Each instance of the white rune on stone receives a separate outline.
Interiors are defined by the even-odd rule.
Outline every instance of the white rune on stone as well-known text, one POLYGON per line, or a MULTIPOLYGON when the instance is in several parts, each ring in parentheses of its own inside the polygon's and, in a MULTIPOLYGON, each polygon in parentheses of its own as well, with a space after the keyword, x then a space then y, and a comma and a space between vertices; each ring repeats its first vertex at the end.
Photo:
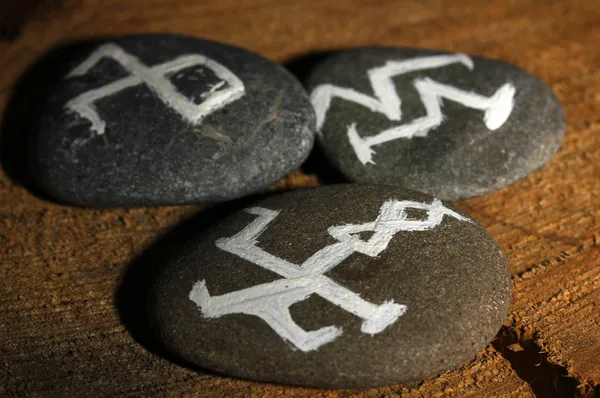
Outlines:
POLYGON ((66 78, 84 75, 103 58, 109 58, 115 60, 130 73, 130 75, 95 89, 83 93, 67 102, 65 106, 91 122, 93 130, 98 134, 104 134, 106 124, 98 114, 93 102, 102 98, 111 96, 120 91, 143 83, 168 106, 180 114, 183 119, 192 124, 199 124, 205 116, 242 97, 245 91, 244 84, 236 75, 223 65, 203 55, 197 54, 185 54, 167 62, 152 66, 145 65, 137 58, 129 54, 116 44, 107 44, 100 47, 83 62, 69 73, 66 78), (167 75, 197 65, 202 65, 212 70, 221 81, 211 88, 208 93, 204 93, 199 96, 204 99, 200 104, 196 104, 181 93, 177 89, 167 77, 167 75), (227 87, 217 92, 226 82, 227 87))
POLYGON ((214 318, 229 314, 241 313, 260 317, 283 338, 304 352, 318 349, 321 345, 334 341, 343 331, 335 325, 308 332, 295 323, 289 312, 290 305, 307 299, 311 294, 316 294, 362 319, 361 332, 372 335, 377 334, 393 323, 406 312, 407 307, 390 300, 378 305, 365 300, 358 294, 344 287, 327 277, 325 273, 338 265, 354 253, 361 253, 371 257, 376 257, 385 250, 395 234, 402 231, 424 231, 437 227, 446 215, 470 223, 467 218, 446 207, 436 198, 431 204, 412 201, 391 200, 384 202, 375 221, 359 224, 351 224, 329 227, 328 232, 337 242, 327 246, 318 251, 300 265, 289 262, 265 251, 257 246, 259 237, 280 212, 261 207, 252 207, 245 211, 258 217, 234 236, 218 239, 216 243, 217 247, 282 276, 282 279, 217 296, 211 296, 204 280, 195 282, 188 298, 196 303, 205 317, 214 318), (417 209, 427 212, 427 219, 411 219, 405 209, 417 209), (374 232, 367 241, 359 239, 360 232, 374 232))
MULTIPOLYGON (((510 83, 503 84, 490 98, 469 91, 465 91, 450 85, 440 83, 428 78, 417 78, 413 82, 426 111, 426 115, 415 119, 409 123, 397 125, 372 136, 362 137, 358 134, 355 123, 349 124, 347 132, 348 138, 359 160, 364 164, 375 163, 372 158, 375 153, 372 147, 400 138, 425 137, 429 131, 441 125, 445 118, 442 109, 442 98, 456 102, 473 109, 484 111, 484 122, 489 130, 496 130, 504 124, 512 112, 514 104, 515 87, 510 83)), ((370 96, 350 88, 336 86, 331 84, 323 84, 316 87, 311 94, 311 100, 317 116, 317 130, 321 131, 333 98, 338 97, 361 105, 386 116, 389 120, 400 121, 402 117, 401 100, 392 79, 397 76, 411 72, 442 67, 456 63, 460 63, 472 70, 474 66, 472 59, 464 54, 419 57, 402 61, 389 61, 382 66, 368 70, 367 74, 375 96, 370 96)))

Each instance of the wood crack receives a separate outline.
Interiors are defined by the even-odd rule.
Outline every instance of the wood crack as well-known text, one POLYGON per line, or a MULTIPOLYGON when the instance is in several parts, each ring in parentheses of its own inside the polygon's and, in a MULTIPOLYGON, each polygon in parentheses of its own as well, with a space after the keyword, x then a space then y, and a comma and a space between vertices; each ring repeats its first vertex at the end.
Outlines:
POLYGON ((555 397, 572 397, 589 398, 598 397, 600 393, 600 386, 592 386, 570 375, 566 367, 549 361, 547 352, 537 343, 535 335, 530 333, 520 333, 511 327, 503 326, 497 338, 491 345, 509 362, 512 368, 522 380, 529 384, 533 392, 538 398, 555 397))

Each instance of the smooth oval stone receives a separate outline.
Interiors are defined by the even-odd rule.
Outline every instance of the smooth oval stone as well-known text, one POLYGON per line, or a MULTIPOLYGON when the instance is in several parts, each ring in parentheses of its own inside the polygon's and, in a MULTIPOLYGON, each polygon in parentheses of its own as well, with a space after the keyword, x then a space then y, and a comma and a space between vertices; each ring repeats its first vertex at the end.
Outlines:
POLYGON ((83 205, 108 206, 179 204, 220 201, 240 197, 262 190, 299 166, 309 154, 314 140, 314 113, 303 87, 291 74, 270 60, 237 47, 194 38, 172 35, 138 35, 104 42, 75 60, 44 108, 39 134, 34 139, 33 171, 43 189, 60 200, 83 205))
POLYGON ((368 387, 418 380, 452 368, 471 357, 492 340, 505 320, 511 299, 511 282, 505 258, 494 239, 475 221, 449 205, 427 195, 389 186, 374 186, 353 184, 305 189, 263 199, 201 233, 171 259, 158 274, 150 290, 149 315, 157 336, 168 349, 187 362, 228 375, 271 382, 334 388, 368 387))
POLYGON ((549 87, 535 77, 507 63, 465 55, 401 48, 364 48, 341 52, 326 58, 312 70, 306 83, 317 114, 318 143, 333 165, 352 181, 393 184, 428 193, 446 200, 466 199, 507 186, 542 166, 557 152, 563 138, 565 125, 561 106, 549 87))

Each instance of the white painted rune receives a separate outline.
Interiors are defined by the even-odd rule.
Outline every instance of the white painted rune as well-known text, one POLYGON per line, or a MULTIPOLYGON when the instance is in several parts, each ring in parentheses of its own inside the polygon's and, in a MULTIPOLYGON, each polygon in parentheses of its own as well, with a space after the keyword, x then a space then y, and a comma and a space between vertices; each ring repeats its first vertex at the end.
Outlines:
MULTIPOLYGON (((367 137, 360 137, 354 122, 348 126, 347 135, 357 157, 364 164, 373 164, 374 146, 380 145, 386 142, 402 138, 425 137, 429 131, 441 125, 445 119, 442 109, 442 99, 447 99, 473 109, 484 111, 483 121, 489 130, 496 130, 506 122, 513 110, 516 88, 510 83, 505 83, 492 96, 487 97, 427 78, 418 78, 413 81, 427 114, 406 124, 401 124, 367 137)), ((400 61, 389 61, 382 66, 373 68, 366 72, 374 93, 373 97, 350 88, 326 84, 319 85, 311 92, 311 101, 316 112, 318 132, 323 127, 332 99, 336 97, 359 104, 385 116, 391 121, 402 121, 401 100, 392 79, 397 76, 411 72, 442 67, 457 63, 462 64, 472 71, 474 67, 472 59, 464 53, 421 57, 400 61)))
POLYGON ((245 210, 258 217, 234 236, 216 240, 217 247, 275 273, 284 278, 271 282, 257 285, 218 296, 210 296, 205 280, 195 282, 188 298, 196 303, 205 317, 214 318, 237 313, 258 316, 285 340, 290 342, 301 351, 307 352, 333 341, 342 334, 342 329, 332 325, 311 331, 304 330, 294 322, 289 311, 290 306, 306 299, 312 294, 316 294, 362 319, 361 332, 372 335, 379 333, 392 324, 408 310, 406 305, 394 303, 392 299, 381 304, 375 304, 365 300, 357 294, 324 275, 354 253, 360 253, 374 258, 385 250, 394 235, 400 232, 423 231, 432 229, 441 224, 445 215, 470 223, 469 219, 444 206, 440 200, 434 199, 430 204, 413 201, 391 200, 384 202, 375 221, 359 224, 349 224, 329 227, 327 231, 337 242, 320 249, 300 265, 292 263, 265 251, 258 246, 258 239, 280 212, 257 206, 245 210), (407 213, 407 209, 424 210, 428 214, 426 219, 412 219, 407 213), (360 232, 374 232, 367 241, 359 239, 360 232))
POLYGON ((69 73, 66 78, 84 75, 103 58, 109 58, 118 62, 130 75, 98 88, 83 93, 67 102, 66 107, 90 121, 92 125, 91 129, 100 135, 104 133, 106 124, 99 115, 94 105, 95 101, 115 94, 127 88, 144 84, 161 99, 163 103, 180 114, 183 119, 192 124, 199 124, 204 117, 234 101, 242 97, 245 92, 244 84, 236 75, 223 65, 205 56, 198 54, 185 54, 167 62, 152 66, 145 65, 137 58, 129 54, 117 45, 112 43, 101 46, 83 62, 69 73), (195 65, 202 65, 212 70, 221 81, 215 85, 207 92, 200 95, 203 100, 200 104, 196 104, 178 91, 168 78, 167 75, 195 65), (228 86, 220 90, 226 82, 228 86))

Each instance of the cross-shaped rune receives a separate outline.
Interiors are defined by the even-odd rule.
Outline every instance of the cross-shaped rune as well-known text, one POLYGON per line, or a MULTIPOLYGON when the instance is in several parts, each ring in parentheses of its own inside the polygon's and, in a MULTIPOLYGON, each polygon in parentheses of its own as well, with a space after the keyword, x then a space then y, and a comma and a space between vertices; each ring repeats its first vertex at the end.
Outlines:
POLYGON ((234 236, 216 240, 217 247, 282 276, 282 279, 217 296, 210 296, 204 279, 195 283, 189 295, 190 300, 196 303, 205 317, 216 318, 228 314, 241 313, 260 317, 283 338, 302 351, 310 351, 334 340, 343 332, 337 326, 329 326, 307 332, 295 323, 289 312, 290 306, 316 294, 362 319, 361 332, 373 335, 381 332, 406 312, 407 307, 390 300, 379 305, 366 301, 358 294, 340 285, 324 274, 356 252, 375 257, 385 250, 395 234, 402 231, 424 231, 437 227, 446 215, 469 223, 469 219, 446 207, 436 199, 430 204, 413 201, 389 200, 382 204, 376 221, 359 224, 351 224, 329 227, 328 232, 337 242, 323 248, 315 253, 300 265, 289 262, 265 251, 257 246, 259 237, 280 212, 261 207, 251 207, 245 211, 259 217, 234 236), (422 220, 408 218, 407 208, 427 211, 427 218, 422 220), (359 239, 360 232, 374 232, 367 241, 359 239))

